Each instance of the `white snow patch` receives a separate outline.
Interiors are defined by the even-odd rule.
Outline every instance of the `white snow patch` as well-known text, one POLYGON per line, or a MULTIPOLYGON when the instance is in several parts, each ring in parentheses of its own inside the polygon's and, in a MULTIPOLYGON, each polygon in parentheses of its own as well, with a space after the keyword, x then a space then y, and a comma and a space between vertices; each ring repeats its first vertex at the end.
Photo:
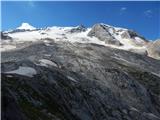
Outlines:
POLYGON ((111 57, 121 61, 131 64, 135 64, 124 59, 119 57, 113 57, 115 56, 111 57))
POLYGON ((54 46, 48 43, 45 43, 46 46, 54 46))
POLYGON ((159 117, 152 113, 148 113, 144 112, 143 114, 145 114, 152 117, 153 118, 159 119, 159 117))
POLYGON ((121 31, 119 30, 123 31, 126 31, 127 29, 119 27, 115 27, 113 28, 117 31, 121 31))
POLYGON ((39 41, 37 40, 42 39, 46 37, 46 35, 42 35, 37 31, 27 31, 23 32, 11 33, 9 33, 9 36, 13 38, 14 40, 14 41, 18 42, 27 41, 39 41))
POLYGON ((14 45, 8 45, 10 44, 6 45, 1 44, 0 51, 4 52, 2 51, 8 51, 14 49, 16 49, 16 46, 14 45))
POLYGON ((47 40, 42 41, 45 43, 51 43, 51 41, 47 40))
POLYGON ((50 54, 44 54, 44 56, 49 57, 52 55, 50 54))
POLYGON ((135 41, 138 43, 143 43, 144 45, 145 41, 141 38, 139 37, 135 37, 135 41))
POLYGON ((74 82, 77 82, 77 80, 76 80, 72 77, 71 76, 67 76, 68 79, 74 82))
POLYGON ((38 60, 40 61, 40 65, 43 66, 47 66, 45 67, 52 66, 58 67, 57 64, 49 60, 45 59, 40 59, 42 60, 38 60))
POLYGON ((132 65, 137 66, 137 64, 129 61, 123 58, 118 57, 114 56, 116 57, 113 56, 112 58, 114 58, 123 62, 124 63, 126 63, 132 65))
POLYGON ((14 77, 11 75, 7 75, 7 77, 12 78, 10 77, 14 77))
POLYGON ((35 69, 31 67, 27 67, 19 66, 20 67, 16 70, 10 71, 8 72, 4 72, 6 73, 13 74, 24 75, 22 76, 32 77, 37 74, 37 73, 35 69))
POLYGON ((131 107, 130 110, 139 112, 139 110, 134 107, 131 107))
POLYGON ((153 74, 159 77, 160 77, 160 74, 159 74, 152 72, 151 73, 153 74))
POLYGON ((31 30, 37 29, 36 28, 32 26, 28 23, 22 23, 20 27, 16 28, 18 29, 31 30))

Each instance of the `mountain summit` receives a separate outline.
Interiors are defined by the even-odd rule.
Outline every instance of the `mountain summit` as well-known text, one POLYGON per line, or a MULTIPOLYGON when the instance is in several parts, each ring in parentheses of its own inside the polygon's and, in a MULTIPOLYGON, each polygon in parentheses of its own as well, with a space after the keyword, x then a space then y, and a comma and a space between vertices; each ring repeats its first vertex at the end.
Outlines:
POLYGON ((28 23, 22 23, 21 26, 20 26, 16 29, 23 30, 32 30, 36 29, 36 28, 32 26, 28 23))

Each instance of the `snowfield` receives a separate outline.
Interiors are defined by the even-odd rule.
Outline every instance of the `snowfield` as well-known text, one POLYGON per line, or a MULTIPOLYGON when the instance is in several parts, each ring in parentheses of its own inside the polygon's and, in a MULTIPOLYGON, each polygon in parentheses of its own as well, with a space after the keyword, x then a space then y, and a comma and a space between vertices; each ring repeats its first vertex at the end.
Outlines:
POLYGON ((16 70, 6 72, 4 73, 12 74, 16 74, 25 76, 30 77, 32 77, 37 74, 37 72, 34 68, 30 67, 28 67, 18 66, 20 67, 16 70))
POLYGON ((27 42, 37 42, 41 41, 45 43, 47 47, 48 46, 52 46, 50 44, 50 42, 54 42, 61 41, 74 43, 78 42, 79 43, 93 43, 105 46, 113 47, 114 48, 126 50, 133 49, 146 49, 144 45, 143 47, 135 45, 134 42, 141 43, 145 42, 140 38, 136 36, 134 40, 132 39, 121 38, 121 34, 125 32, 128 29, 122 28, 120 28, 107 25, 101 23, 101 24, 109 27, 109 30, 108 30, 111 35, 123 44, 123 46, 118 46, 110 44, 106 44, 105 41, 102 41, 95 37, 90 37, 87 35, 91 29, 92 28, 87 28, 86 31, 76 32, 69 32, 73 29, 79 28, 78 27, 56 27, 58 26, 49 27, 42 29, 37 29, 27 23, 22 23, 22 25, 16 29, 19 30, 25 30, 27 31, 11 32, 12 31, 7 32, 7 35, 13 39, 11 40, 17 43, 15 45, 11 45, 11 42, 6 43, 5 41, 1 41, 1 51, 7 51, 11 50, 16 49, 18 44, 20 43, 27 42), (47 40, 48 39, 50 40, 47 40))
POLYGON ((47 66, 45 67, 51 66, 58 67, 57 64, 49 60, 45 59, 40 59, 42 60, 38 60, 40 61, 40 65, 43 66, 47 66))

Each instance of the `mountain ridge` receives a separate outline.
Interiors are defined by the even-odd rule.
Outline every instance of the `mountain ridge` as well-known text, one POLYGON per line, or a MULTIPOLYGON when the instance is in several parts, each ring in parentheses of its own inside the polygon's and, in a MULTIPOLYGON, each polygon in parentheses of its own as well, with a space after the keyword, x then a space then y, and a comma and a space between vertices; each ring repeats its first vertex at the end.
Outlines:
MULTIPOLYGON (((102 23, 98 23, 92 26, 94 27, 90 28, 87 28, 82 25, 81 25, 74 27, 57 27, 57 26, 42 28, 37 28, 33 27, 27 23, 22 23, 21 27, 18 27, 21 29, 17 29, 10 31, 5 31, 1 33, 1 38, 6 40, 1 42, 2 45, 1 50, 2 51, 16 49, 16 45, 12 45, 15 44, 10 42, 11 39, 17 44, 24 42, 31 42, 42 41, 42 40, 47 42, 47 39, 52 39, 55 41, 66 41, 74 43, 76 42, 83 43, 93 43, 101 45, 108 46, 119 49, 121 49, 146 55, 152 52, 148 52, 148 47, 151 42, 147 40, 142 36, 132 30, 126 29, 127 28, 114 27, 110 25, 102 23), (8 42, 6 46, 7 37, 10 38, 8 42)), ((154 56, 156 55, 147 55, 150 56, 154 56)), ((158 59, 156 58, 160 58, 156 56, 155 58, 158 59)), ((153 46, 152 49, 154 48, 153 46)))

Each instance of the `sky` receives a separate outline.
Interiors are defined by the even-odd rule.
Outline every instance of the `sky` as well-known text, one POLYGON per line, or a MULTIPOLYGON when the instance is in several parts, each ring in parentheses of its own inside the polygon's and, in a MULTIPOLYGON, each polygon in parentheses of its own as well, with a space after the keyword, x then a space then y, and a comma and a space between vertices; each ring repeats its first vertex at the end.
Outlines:
POLYGON ((51 26, 76 26, 82 24, 87 27, 91 27, 97 23, 104 23, 109 25, 131 29, 137 32, 141 35, 150 40, 154 40, 160 37, 160 1, 147 1, 143 2, 133 1, 135 2, 127 1, 121 1, 123 2, 117 1, 100 1, 102 2, 90 1, 87 2, 83 1, 74 1, 67 2, 63 1, 59 2, 53 1, 33 1, 4 1, 1 3, 2 17, 2 21, 1 30, 5 30, 14 29, 21 25, 21 23, 26 22, 30 24, 35 27, 40 28, 51 26))

